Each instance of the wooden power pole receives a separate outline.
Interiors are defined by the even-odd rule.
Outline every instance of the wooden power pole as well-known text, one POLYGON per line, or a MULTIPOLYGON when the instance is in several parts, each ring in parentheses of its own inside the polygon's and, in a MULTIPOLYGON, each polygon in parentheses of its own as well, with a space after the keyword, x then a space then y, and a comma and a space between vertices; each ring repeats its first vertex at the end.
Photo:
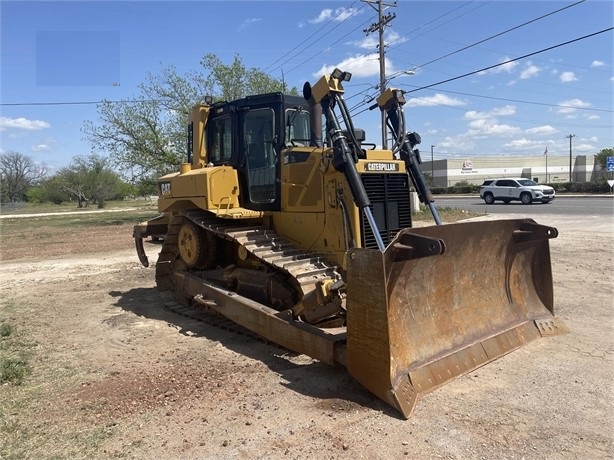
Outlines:
MULTIPOLYGON (((385 57, 384 32, 385 28, 396 16, 394 13, 383 14, 384 7, 396 7, 396 1, 391 3, 385 2, 382 0, 360 0, 368 4, 378 12, 378 22, 374 23, 368 28, 362 31, 367 34, 377 31, 379 35, 379 65, 380 71, 379 80, 379 87, 380 95, 384 92, 386 88, 385 57), (373 5, 375 3, 377 7, 373 5)), ((382 132, 382 148, 386 149, 387 145, 386 112, 382 110, 381 114, 382 132)))

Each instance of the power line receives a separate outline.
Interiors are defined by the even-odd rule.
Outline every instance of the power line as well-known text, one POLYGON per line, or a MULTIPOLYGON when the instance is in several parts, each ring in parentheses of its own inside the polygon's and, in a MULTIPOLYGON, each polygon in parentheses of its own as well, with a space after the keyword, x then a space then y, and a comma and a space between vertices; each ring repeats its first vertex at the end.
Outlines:
MULTIPOLYGON (((436 18, 420 26, 414 30, 410 32, 395 39, 388 43, 388 47, 389 46, 394 43, 407 37, 413 33, 418 31, 426 27, 431 24, 436 22, 448 15, 474 2, 476 0, 471 0, 436 18)), ((428 30, 432 31, 442 27, 449 23, 454 21, 465 15, 470 13, 484 6, 490 2, 482 2, 470 10, 466 11, 459 15, 454 17, 439 25, 428 30)), ((413 39, 421 36, 427 32, 424 32, 413 39)))
POLYGON ((536 51, 516 58, 506 60, 506 61, 493 65, 448 79, 424 86, 408 91, 404 91, 404 93, 411 93, 456 80, 482 72, 504 65, 551 50, 563 46, 588 38, 613 30, 614 26, 606 29, 571 40, 536 51))
MULTIPOLYGON (((613 30, 614 26, 606 29, 574 39, 537 51, 493 65, 477 70, 431 84, 415 88, 407 91, 403 90, 404 95, 450 82, 516 61, 553 49, 604 33, 613 30)), ((161 100, 151 99, 146 100, 119 100, 111 101, 107 100, 97 101, 78 101, 70 102, 66 101, 56 102, 32 102, 0 103, 0 106, 46 106, 69 105, 92 105, 104 103, 134 103, 157 102, 161 100)), ((601 109, 581 107, 557 105, 527 101, 507 99, 490 96, 484 96, 467 93, 456 92, 449 90, 440 90, 446 92, 472 96, 492 99, 531 104, 549 106, 560 108, 571 108, 579 110, 587 110, 611 113, 612 111, 605 109, 601 109)), ((351 97, 354 97, 360 94, 365 94, 372 88, 370 88, 351 97)), ((358 114, 363 112, 368 109, 358 112, 358 114)))
POLYGON ((421 68, 438 61, 483 43, 525 26, 560 12, 564 10, 580 4, 587 0, 580 0, 580 1, 543 15, 526 22, 513 27, 478 41, 454 51, 415 67, 416 69, 421 68))
MULTIPOLYGON (((468 96, 481 98, 488 99, 498 100, 508 102, 522 103, 527 104, 544 106, 556 108, 565 108, 583 110, 601 112, 610 113, 614 113, 614 110, 585 107, 582 107, 563 105, 543 103, 531 101, 513 99, 490 96, 481 95, 469 93, 460 92, 448 90, 438 90, 444 93, 448 93, 468 96)), ((407 85, 410 86, 415 86, 413 85, 407 85)))
MULTIPOLYGON (((269 74, 295 59, 302 53, 329 34, 363 9, 364 6, 356 9, 344 19, 343 19, 331 29, 323 34, 319 35, 318 39, 300 49, 296 54, 284 61, 267 72, 267 70, 274 66, 277 63, 309 41, 313 37, 333 22, 346 11, 351 9, 356 2, 356 0, 350 4, 350 6, 341 11, 327 23, 322 26, 308 37, 282 56, 266 67, 263 71, 269 73, 269 74)), ((337 43, 340 39, 330 45, 337 43)))
POLYGON ((117 100, 111 101, 107 100, 95 101, 78 101, 70 102, 66 101, 56 102, 36 102, 14 103, 0 103, 0 106, 48 106, 71 105, 96 105, 104 103, 136 103, 159 102, 163 102, 163 100, 149 99, 142 100, 117 100))
MULTIPOLYGON (((585 127, 587 124, 571 123, 567 123, 556 121, 533 120, 531 119, 501 115, 486 115, 482 117, 477 117, 474 119, 489 119, 494 118, 504 120, 509 120, 523 123, 536 124, 546 124, 563 127, 585 127)), ((440 102, 438 103, 428 101, 430 104, 444 107, 462 112, 466 112, 466 109, 453 105, 440 102)), ((595 125, 591 124, 591 127, 598 128, 607 128, 611 125, 595 125)), ((417 97, 416 99, 426 101, 426 99, 417 97)), ((575 109, 582 110, 581 108, 573 107, 569 107, 575 109)), ((562 106, 553 106, 557 108, 562 106)))

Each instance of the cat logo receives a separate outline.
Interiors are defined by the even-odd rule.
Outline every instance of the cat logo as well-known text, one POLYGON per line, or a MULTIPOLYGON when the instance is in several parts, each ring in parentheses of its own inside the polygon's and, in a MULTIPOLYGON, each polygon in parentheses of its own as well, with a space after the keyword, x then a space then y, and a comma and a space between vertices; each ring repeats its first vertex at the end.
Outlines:
POLYGON ((163 182, 159 184, 160 195, 163 196, 170 196, 171 194, 171 183, 169 182, 163 182))
POLYGON ((399 172, 399 163, 369 162, 365 163, 365 171, 370 172, 399 172))

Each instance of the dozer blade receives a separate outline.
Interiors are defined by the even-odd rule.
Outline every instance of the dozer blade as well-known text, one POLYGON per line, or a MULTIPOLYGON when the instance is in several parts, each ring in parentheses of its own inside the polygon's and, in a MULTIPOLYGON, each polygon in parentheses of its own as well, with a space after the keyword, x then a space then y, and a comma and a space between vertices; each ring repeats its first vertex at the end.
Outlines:
POLYGON ((536 224, 533 220, 501 220, 452 224, 401 231, 384 252, 368 249, 352 249, 349 254, 347 280, 347 367, 350 374, 370 391, 409 417, 420 395, 493 360, 541 336, 568 332, 565 324, 553 315, 553 294, 549 239, 557 237, 557 229, 536 224))

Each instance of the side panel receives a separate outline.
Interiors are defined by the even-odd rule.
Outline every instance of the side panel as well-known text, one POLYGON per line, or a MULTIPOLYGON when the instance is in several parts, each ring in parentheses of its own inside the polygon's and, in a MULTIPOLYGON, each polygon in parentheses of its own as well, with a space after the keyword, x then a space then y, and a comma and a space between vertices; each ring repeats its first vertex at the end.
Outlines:
POLYGON ((198 208, 215 211, 239 208, 239 189, 237 173, 232 167, 220 166, 189 170, 175 175, 165 176, 158 181, 159 196, 158 209, 162 212, 174 210, 179 203, 193 202, 198 208))

